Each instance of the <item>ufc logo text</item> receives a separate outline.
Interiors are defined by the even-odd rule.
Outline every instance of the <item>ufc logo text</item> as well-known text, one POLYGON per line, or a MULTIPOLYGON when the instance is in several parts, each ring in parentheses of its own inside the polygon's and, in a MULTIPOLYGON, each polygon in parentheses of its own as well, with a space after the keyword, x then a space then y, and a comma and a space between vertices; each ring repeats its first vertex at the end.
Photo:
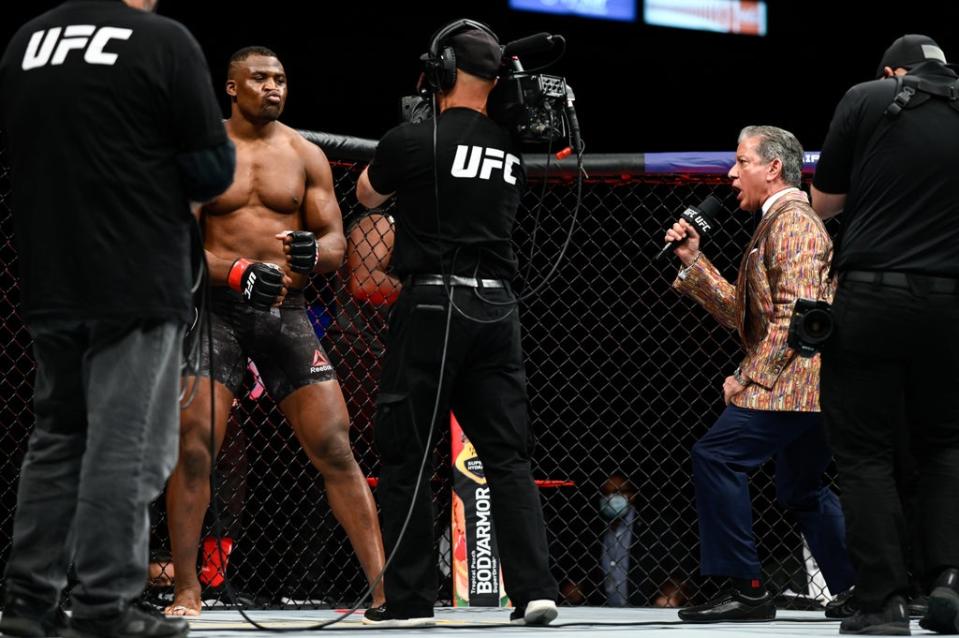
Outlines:
POLYGON ((62 65, 70 51, 85 49, 83 60, 89 64, 112 65, 117 61, 117 54, 108 52, 104 50, 111 39, 128 40, 133 33, 132 29, 105 26, 98 28, 93 25, 71 25, 64 27, 57 27, 33 33, 28 44, 22 63, 22 70, 28 70, 45 66, 49 63, 51 66, 62 65))
POLYGON ((251 271, 244 291, 243 290, 243 295, 246 300, 251 299, 254 287, 256 280, 256 276, 255 272, 251 271))
POLYGON ((510 184, 516 184, 516 178, 512 173, 513 166, 520 163, 519 158, 511 153, 506 153, 502 150, 493 148, 476 146, 458 145, 451 171, 452 177, 463 178, 471 178, 478 177, 484 180, 489 180, 494 169, 501 169, 504 181, 510 184))

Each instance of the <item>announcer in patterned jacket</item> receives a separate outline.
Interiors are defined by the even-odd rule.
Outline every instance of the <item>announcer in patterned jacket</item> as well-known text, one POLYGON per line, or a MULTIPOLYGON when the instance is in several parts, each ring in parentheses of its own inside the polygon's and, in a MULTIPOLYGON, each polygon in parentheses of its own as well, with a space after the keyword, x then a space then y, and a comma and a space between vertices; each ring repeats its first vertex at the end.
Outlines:
POLYGON ((787 344, 788 326, 796 298, 829 299, 832 293, 828 276, 832 245, 826 230, 800 188, 803 151, 793 133, 771 126, 749 126, 740 133, 735 165, 728 171, 742 211, 762 211, 762 218, 743 256, 735 285, 728 282, 699 250, 699 235, 683 219, 666 233, 666 241, 679 242, 674 252, 684 264, 673 287, 698 302, 723 325, 738 332, 746 354, 736 372, 724 380, 723 391, 726 409, 692 451, 695 487, 701 542, 701 574, 728 578, 731 586, 714 600, 679 611, 680 619, 691 622, 754 621, 775 619, 774 595, 765 588, 753 536, 748 474, 775 456, 777 500, 793 514, 834 595, 845 591, 854 583, 854 572, 847 555, 843 515, 837 496, 823 484, 823 473, 831 457, 824 433, 819 404, 819 357, 801 359, 787 344))

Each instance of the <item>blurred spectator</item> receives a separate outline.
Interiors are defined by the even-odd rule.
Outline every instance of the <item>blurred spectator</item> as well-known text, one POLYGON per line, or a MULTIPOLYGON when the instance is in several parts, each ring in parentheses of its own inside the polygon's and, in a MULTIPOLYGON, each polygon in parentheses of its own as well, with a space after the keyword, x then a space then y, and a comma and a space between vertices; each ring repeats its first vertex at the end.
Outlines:
POLYGON ((682 548, 670 532, 664 519, 651 511, 648 520, 643 520, 636 509, 637 491, 633 483, 619 473, 614 473, 607 478, 600 488, 599 513, 606 526, 600 537, 600 576, 597 580, 606 605, 615 607, 638 606, 679 607, 687 602, 687 585, 680 575, 663 569, 671 564, 680 565, 683 558, 672 556, 682 548))

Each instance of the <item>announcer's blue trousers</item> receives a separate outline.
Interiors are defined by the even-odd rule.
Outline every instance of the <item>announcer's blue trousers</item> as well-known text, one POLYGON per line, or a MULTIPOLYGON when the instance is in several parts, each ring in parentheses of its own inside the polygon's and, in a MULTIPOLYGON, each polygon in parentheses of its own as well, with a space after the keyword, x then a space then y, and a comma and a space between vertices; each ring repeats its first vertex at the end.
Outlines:
POLYGON ((831 592, 835 594, 844 591, 854 583, 854 574, 845 545, 845 525, 838 497, 823 483, 823 474, 831 458, 820 413, 761 411, 728 406, 705 436, 693 446, 692 455, 701 544, 701 574, 751 579, 760 577, 762 573, 752 529, 752 508, 747 475, 771 458, 775 458, 777 501, 793 514, 823 574, 831 592))

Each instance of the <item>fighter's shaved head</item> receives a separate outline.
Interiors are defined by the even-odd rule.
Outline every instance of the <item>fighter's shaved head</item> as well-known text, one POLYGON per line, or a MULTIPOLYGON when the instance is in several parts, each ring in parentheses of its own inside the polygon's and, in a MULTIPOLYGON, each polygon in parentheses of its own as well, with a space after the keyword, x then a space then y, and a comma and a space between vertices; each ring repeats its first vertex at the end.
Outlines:
POLYGON ((258 56, 271 57, 279 59, 278 55, 273 51, 267 47, 254 45, 241 48, 234 53, 230 58, 228 68, 228 77, 232 77, 238 64, 243 61, 252 56, 258 56))

